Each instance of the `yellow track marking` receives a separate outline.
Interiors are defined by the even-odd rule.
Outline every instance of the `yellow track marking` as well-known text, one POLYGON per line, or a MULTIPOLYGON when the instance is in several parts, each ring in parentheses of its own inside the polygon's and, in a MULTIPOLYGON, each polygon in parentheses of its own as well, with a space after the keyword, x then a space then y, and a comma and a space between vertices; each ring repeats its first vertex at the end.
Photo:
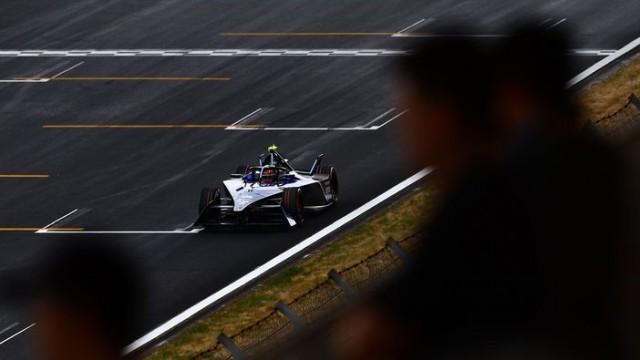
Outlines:
POLYGON ((44 179, 49 178, 49 174, 0 174, 0 179, 44 179))
POLYGON ((14 77, 15 80, 37 80, 60 81, 227 81, 231 80, 231 77, 169 77, 165 76, 159 77, 153 77, 135 76, 131 77, 121 76, 107 76, 103 77, 99 76, 86 77, 88 76, 81 77, 57 77, 53 78, 39 77, 14 77))
MULTIPOLYGON (((179 128, 202 129, 215 129, 232 127, 231 125, 221 124, 143 124, 139 125, 131 124, 118 124, 110 125, 88 124, 90 125, 82 124, 67 124, 69 125, 61 124, 52 124, 48 125, 43 125, 43 128, 68 129, 170 129, 179 128)), ((260 128, 265 127, 262 125, 235 125, 234 128, 260 128)))

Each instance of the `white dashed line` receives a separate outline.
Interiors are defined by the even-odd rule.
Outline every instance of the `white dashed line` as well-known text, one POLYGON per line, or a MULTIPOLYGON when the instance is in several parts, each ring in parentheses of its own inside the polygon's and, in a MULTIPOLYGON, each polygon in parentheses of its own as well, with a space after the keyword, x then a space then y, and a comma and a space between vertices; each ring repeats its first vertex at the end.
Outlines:
POLYGON ((42 50, 0 50, 0 57, 122 57, 143 56, 150 57, 157 56, 161 57, 170 56, 178 56, 195 57, 202 56, 206 57, 229 56, 364 56, 368 57, 383 56, 394 56, 405 55, 409 52, 402 50, 378 49, 135 49, 101 50, 90 49, 82 50, 52 50, 44 49, 42 50))
POLYGON ((585 56, 608 56, 616 52, 618 50, 612 49, 575 49, 570 51, 571 56, 572 55, 585 56))

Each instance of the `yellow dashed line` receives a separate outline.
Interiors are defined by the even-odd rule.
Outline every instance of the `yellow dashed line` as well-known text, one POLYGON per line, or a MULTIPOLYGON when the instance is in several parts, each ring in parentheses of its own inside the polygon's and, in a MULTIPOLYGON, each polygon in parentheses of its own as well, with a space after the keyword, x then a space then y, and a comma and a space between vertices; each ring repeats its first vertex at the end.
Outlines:
POLYGON ((49 178, 49 174, 0 174, 0 179, 44 179, 49 178))

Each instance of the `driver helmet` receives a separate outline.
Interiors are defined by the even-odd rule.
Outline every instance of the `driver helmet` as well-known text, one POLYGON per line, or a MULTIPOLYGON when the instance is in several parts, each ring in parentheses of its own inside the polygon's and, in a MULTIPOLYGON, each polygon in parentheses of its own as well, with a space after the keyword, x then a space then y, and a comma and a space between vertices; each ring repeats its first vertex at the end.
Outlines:
POLYGON ((277 180, 277 176, 275 168, 267 167, 263 169, 261 179, 261 183, 265 185, 271 185, 275 184, 277 180))

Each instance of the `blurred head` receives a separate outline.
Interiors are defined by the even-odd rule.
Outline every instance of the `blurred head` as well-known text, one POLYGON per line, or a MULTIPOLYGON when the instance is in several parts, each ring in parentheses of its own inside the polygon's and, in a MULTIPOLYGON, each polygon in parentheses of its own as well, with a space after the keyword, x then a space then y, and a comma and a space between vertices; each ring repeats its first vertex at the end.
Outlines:
POLYGON ((134 325, 138 307, 140 291, 137 277, 133 266, 123 254, 113 247, 102 244, 84 242, 80 243, 72 242, 60 247, 51 252, 43 263, 34 285, 35 296, 33 304, 37 349, 44 358, 53 360, 88 359, 111 359, 120 357, 121 350, 131 339, 131 329, 134 325))
POLYGON ((493 62, 496 66, 496 76, 494 94, 494 115, 507 135, 512 136, 526 129, 534 128, 552 136, 574 131, 577 127, 575 110, 566 86, 570 73, 568 37, 558 29, 545 29, 535 25, 524 25, 516 28, 509 37, 504 40, 495 52, 493 62))
POLYGON ((401 107, 409 110, 401 121, 404 139, 415 163, 421 166, 436 166, 440 172, 445 171, 472 155, 480 155, 483 147, 493 136, 495 128, 488 116, 488 98, 491 73, 486 54, 482 50, 472 39, 461 37, 430 38, 418 44, 414 49, 412 54, 400 60, 398 66, 399 103, 401 107))

